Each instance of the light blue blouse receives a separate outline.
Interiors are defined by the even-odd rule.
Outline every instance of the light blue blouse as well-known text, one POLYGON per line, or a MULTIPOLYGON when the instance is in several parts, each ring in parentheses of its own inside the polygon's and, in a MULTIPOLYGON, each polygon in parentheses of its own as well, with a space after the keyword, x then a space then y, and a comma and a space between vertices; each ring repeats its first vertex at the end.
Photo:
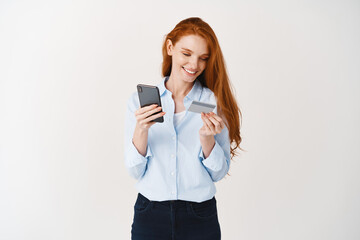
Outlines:
MULTIPOLYGON (((125 161, 125 165, 130 175, 138 180, 135 187, 143 195, 152 201, 181 200, 200 202, 211 199, 216 194, 216 188, 214 183, 222 179, 228 172, 230 165, 230 148, 229 133, 226 125, 220 134, 215 135, 215 144, 209 156, 205 160, 202 150, 198 133, 203 124, 200 114, 188 111, 189 106, 193 100, 199 101, 216 105, 216 99, 214 93, 209 89, 202 86, 199 80, 196 80, 191 90, 184 99, 185 115, 181 120, 177 126, 174 126, 174 111, 175 107, 171 92, 164 86, 169 76, 165 76, 158 86, 161 98, 162 109, 165 113, 163 123, 157 123, 149 128, 147 149, 146 156, 142 156, 137 150, 132 142, 133 135, 136 123, 136 119, 134 113, 140 106, 137 92, 133 92, 127 103, 127 109, 125 119, 124 149, 125 161)), ((217 114, 217 107, 213 110, 217 114)))

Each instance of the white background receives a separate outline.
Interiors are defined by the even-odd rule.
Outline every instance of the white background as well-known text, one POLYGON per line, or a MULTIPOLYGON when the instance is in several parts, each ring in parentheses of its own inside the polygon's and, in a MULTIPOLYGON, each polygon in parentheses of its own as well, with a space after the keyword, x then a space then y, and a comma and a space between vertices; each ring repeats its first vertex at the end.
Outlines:
POLYGON ((360 239, 360 105, 360 1, 275 0, 271 1, 134 1, 130 2, 112 1, 4 1, 0 1, 0 240, 62 240, 129 239, 136 195, 135 182, 126 171, 123 160, 123 140, 124 114, 126 101, 138 83, 157 84, 161 79, 161 47, 164 36, 182 19, 197 15, 210 24, 218 37, 243 116, 242 147, 248 151, 242 153, 231 162, 230 175, 216 184, 219 217, 223 240, 313 240, 355 240, 360 239))

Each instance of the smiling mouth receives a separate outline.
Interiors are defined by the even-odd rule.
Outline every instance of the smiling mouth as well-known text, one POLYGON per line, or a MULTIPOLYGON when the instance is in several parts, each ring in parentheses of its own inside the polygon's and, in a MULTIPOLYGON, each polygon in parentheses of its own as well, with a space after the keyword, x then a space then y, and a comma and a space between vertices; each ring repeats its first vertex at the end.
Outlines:
POLYGON ((186 72, 190 74, 195 75, 196 71, 194 72, 193 72, 189 70, 184 67, 182 67, 186 72))

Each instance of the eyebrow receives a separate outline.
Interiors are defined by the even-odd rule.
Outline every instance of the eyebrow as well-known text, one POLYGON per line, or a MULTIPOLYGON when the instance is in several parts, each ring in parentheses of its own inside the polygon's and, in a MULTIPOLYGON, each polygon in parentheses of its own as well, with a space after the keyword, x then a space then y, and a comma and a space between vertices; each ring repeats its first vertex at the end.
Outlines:
MULTIPOLYGON (((186 48, 181 48, 184 50, 188 51, 192 53, 192 51, 191 50, 186 48)), ((202 54, 202 57, 204 55, 209 56, 209 54, 202 54)))

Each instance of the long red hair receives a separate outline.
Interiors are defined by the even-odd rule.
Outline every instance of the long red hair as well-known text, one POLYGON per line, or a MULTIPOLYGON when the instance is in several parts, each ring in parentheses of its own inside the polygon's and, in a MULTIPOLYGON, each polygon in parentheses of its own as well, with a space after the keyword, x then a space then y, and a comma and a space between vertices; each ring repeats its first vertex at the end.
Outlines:
POLYGON ((218 115, 225 117, 225 123, 229 131, 229 138, 231 145, 231 159, 237 155, 236 150, 238 148, 243 150, 240 146, 242 139, 240 135, 240 126, 242 118, 241 112, 235 99, 227 72, 222 52, 216 36, 214 32, 210 26, 200 18, 196 17, 192 17, 183 20, 177 24, 173 30, 165 36, 164 42, 162 48, 163 59, 162 68, 162 77, 169 76, 171 72, 172 62, 172 58, 167 54, 166 43, 169 38, 174 46, 182 36, 193 35, 197 35, 205 39, 207 43, 210 55, 207 61, 205 70, 197 78, 203 86, 207 87, 214 92, 217 100, 218 115))

